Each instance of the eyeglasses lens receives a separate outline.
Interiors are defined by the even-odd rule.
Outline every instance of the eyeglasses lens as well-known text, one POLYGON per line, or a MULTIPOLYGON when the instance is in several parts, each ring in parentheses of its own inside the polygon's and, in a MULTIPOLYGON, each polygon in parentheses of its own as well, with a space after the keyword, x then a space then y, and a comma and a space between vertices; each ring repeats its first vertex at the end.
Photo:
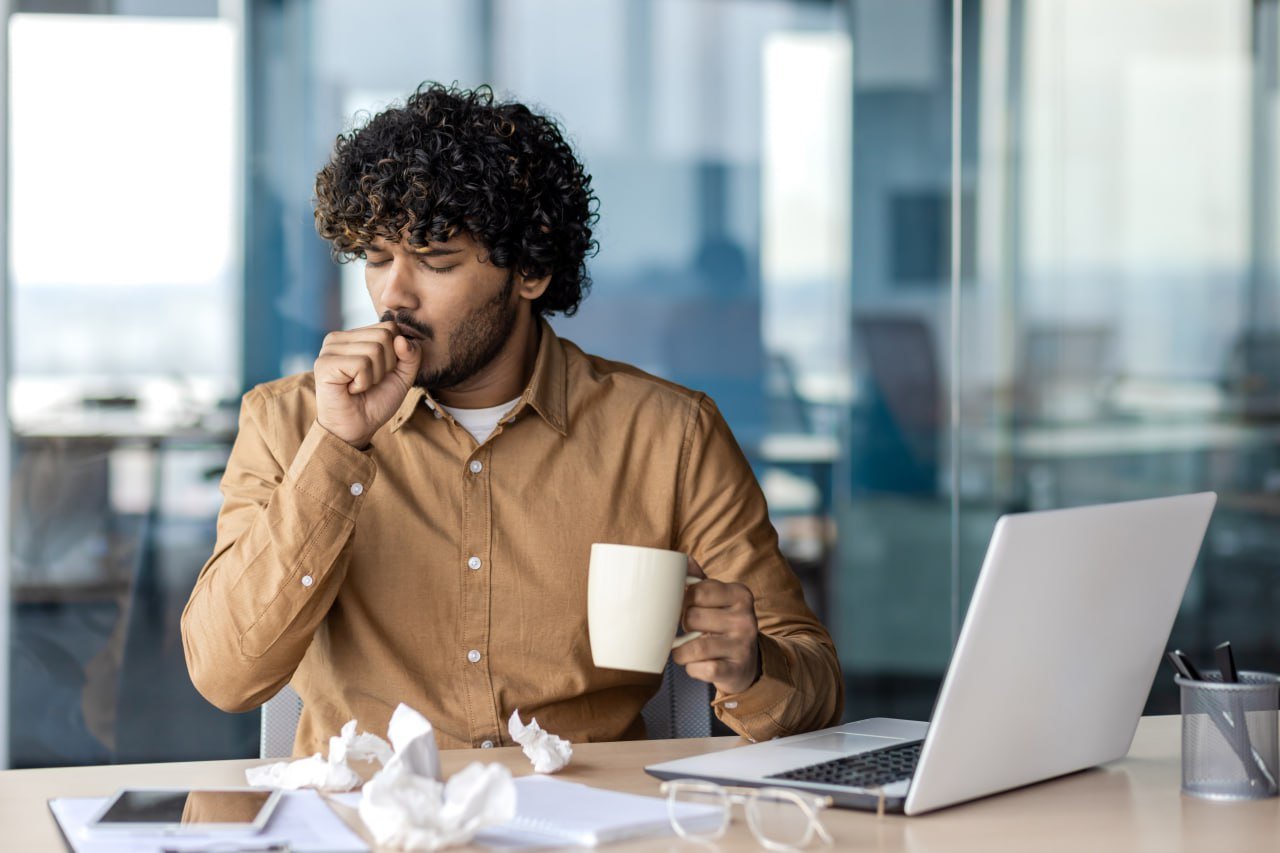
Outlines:
POLYGON ((811 818, 799 804, 790 798, 780 795, 773 795, 762 792, 752 799, 748 807, 750 811, 749 817, 759 833, 764 837, 778 844, 795 847, 801 846, 807 842, 810 831, 811 818))
POLYGON ((729 819, 729 806, 727 796, 723 791, 698 788, 679 787, 673 794, 669 808, 672 823, 679 833, 687 837, 714 837, 722 832, 729 819), (708 811, 718 812, 719 818, 718 822, 712 817, 708 818, 708 811))

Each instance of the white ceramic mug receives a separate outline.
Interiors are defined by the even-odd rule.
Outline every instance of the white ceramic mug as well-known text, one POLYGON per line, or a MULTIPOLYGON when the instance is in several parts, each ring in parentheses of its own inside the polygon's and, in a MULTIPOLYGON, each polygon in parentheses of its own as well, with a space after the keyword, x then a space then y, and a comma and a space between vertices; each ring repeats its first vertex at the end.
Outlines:
POLYGON ((688 559, 684 553, 654 548, 595 542, 591 549, 588 584, 588 626, 593 661, 597 667, 661 674, 671 650, 700 636, 702 632, 692 631, 672 640, 679 626, 685 587, 701 580, 687 575, 688 559))

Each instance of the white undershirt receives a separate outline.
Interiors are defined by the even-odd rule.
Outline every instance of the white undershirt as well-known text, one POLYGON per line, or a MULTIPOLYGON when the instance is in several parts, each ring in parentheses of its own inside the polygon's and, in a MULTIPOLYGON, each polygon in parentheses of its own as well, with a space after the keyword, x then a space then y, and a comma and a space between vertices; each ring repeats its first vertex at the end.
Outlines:
POLYGON ((483 444, 493 433, 500 419, 519 402, 520 396, 508 402, 494 407, 475 409, 449 407, 440 404, 441 408, 448 412, 454 419, 473 436, 478 444, 483 444))

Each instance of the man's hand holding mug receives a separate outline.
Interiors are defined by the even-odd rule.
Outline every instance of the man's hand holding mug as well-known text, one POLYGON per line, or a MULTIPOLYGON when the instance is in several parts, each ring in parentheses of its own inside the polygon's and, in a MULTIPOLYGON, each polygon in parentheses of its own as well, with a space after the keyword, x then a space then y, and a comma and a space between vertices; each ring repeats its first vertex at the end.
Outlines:
POLYGON ((592 546, 588 585, 588 620, 593 661, 599 667, 661 673, 669 656, 693 678, 714 684, 722 694, 738 693, 750 687, 759 676, 758 632, 752 594, 745 585, 708 579, 694 559, 678 552, 635 546, 598 543, 592 546), (672 641, 682 617, 690 632, 672 641))
POLYGON ((700 632, 702 636, 681 645, 672 651, 672 660, 686 667, 686 672, 693 678, 711 683, 723 694, 739 693, 753 685, 759 676, 758 628, 754 608, 754 598, 749 588, 742 583, 726 583, 706 577, 698 563, 689 556, 687 573, 702 580, 687 587, 685 593, 683 624, 687 630, 700 632))

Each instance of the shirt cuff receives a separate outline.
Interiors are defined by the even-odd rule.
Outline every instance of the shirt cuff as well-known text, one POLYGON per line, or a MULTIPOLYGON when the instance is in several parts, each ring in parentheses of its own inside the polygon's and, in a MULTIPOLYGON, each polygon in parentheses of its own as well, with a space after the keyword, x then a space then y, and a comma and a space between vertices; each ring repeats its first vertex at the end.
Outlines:
POLYGON ((354 520, 376 475, 376 465, 369 452, 356 449, 317 423, 313 423, 288 470, 287 478, 295 488, 331 510, 349 519, 354 520))
POLYGON ((717 693, 712 705, 717 717, 737 733, 755 742, 795 733, 784 727, 781 719, 795 693, 788 659, 777 639, 761 633, 758 638, 761 671, 760 677, 746 690, 730 694, 717 693))

